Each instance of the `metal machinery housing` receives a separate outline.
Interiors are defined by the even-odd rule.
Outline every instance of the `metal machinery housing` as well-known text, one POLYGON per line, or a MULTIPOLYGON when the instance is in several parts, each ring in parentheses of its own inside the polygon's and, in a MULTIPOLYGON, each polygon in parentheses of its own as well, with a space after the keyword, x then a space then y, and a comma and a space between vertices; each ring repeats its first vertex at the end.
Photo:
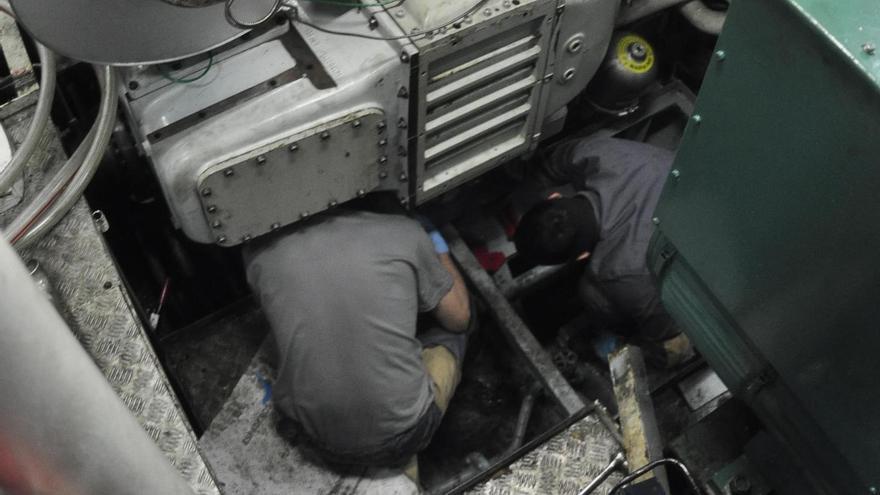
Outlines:
POLYGON ((393 6, 343 8, 302 2, 291 15, 212 52, 177 63, 120 68, 122 100, 132 132, 153 165, 177 225, 195 242, 236 245, 371 191, 394 190, 405 203, 420 204, 516 156, 532 151, 541 139, 561 130, 566 104, 583 90, 601 63, 612 33, 618 0, 490 0, 482 2, 412 0, 393 6))

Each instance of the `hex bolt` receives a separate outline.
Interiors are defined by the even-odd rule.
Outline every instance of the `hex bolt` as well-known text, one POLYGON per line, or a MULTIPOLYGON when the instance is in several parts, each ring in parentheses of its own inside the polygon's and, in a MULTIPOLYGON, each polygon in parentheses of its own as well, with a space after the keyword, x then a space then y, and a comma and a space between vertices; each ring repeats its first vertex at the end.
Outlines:
POLYGON ((863 52, 870 56, 874 55, 876 51, 876 45, 873 43, 869 42, 862 44, 862 48, 863 52))
POLYGON ((215 220, 212 224, 212 226, 214 229, 218 229, 222 227, 222 223, 218 220, 215 220))
POLYGON ((208 213, 209 213, 213 214, 217 212, 217 206, 215 205, 209 205, 206 209, 208 213))
POLYGON ((288 151, 291 152, 295 152, 299 150, 299 148, 298 144, 294 143, 291 143, 288 147, 288 151))
POLYGON ((677 169, 673 169, 671 172, 671 176, 674 178, 679 178, 681 174, 679 170, 677 169))
POLYGON ((355 119, 351 124, 353 128, 357 128, 361 127, 362 124, 360 120, 359 119, 355 119))
POLYGON ((224 244, 227 240, 227 238, 225 236, 221 235, 216 238, 217 243, 220 244, 224 244))
POLYGON ((660 223, 660 219, 658 217, 654 217, 653 216, 652 221, 655 225, 659 225, 660 223))
POLYGON ((702 121, 701 115, 699 114, 694 114, 691 118, 691 120, 695 123, 693 124, 699 125, 702 121))
POLYGON ((378 142, 378 146, 382 147, 386 146, 388 142, 387 139, 383 138, 378 142))
POLYGON ((326 140, 330 138, 330 134, 329 131, 325 131, 327 130, 323 131, 322 131, 319 136, 321 140, 326 140))
POLYGON ((359 189, 356 194, 357 194, 357 197, 361 197, 365 196, 366 192, 364 189, 359 189))
POLYGON ((264 155, 259 155, 256 159, 257 166, 258 165, 263 165, 266 163, 267 159, 264 155))
POLYGON ((383 155, 378 159, 378 163, 381 165, 385 165, 388 161, 388 160, 387 156, 383 155))
POLYGON ((726 56, 726 52, 723 50, 716 50, 714 54, 715 57, 719 62, 725 60, 726 56))
POLYGON ((273 231, 278 230, 281 226, 281 224, 276 222, 270 225, 270 230, 273 231))
POLYGON ((201 190, 201 195, 204 197, 208 197, 212 195, 212 190, 208 187, 206 187, 201 190))
POLYGON ((226 177, 230 177, 234 175, 234 169, 230 167, 231 168, 228 168, 223 171, 223 175, 226 177))
POLYGON ((399 179, 401 182, 405 182, 408 180, 407 175, 406 173, 401 173, 399 177, 399 179))
POLYGON ((388 177, 388 173, 385 171, 383 171, 379 173, 379 178, 382 180, 386 179, 388 177))

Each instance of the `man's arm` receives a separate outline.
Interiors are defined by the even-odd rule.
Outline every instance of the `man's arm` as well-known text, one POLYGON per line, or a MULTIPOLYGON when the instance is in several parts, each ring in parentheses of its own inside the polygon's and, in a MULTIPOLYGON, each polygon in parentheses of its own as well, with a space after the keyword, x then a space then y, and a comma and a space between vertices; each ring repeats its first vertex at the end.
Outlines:
POLYGON ((437 253, 441 263, 453 278, 453 285, 451 289, 441 300, 433 311, 433 315, 446 330, 458 333, 464 332, 468 329, 471 318, 469 296, 467 288, 462 277, 449 254, 447 253, 437 253))

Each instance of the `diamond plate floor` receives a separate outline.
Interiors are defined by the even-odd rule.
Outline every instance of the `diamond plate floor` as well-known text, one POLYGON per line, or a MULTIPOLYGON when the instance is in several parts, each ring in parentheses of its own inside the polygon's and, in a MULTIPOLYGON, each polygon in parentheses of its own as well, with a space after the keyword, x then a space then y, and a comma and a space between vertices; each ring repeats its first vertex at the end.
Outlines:
MULTIPOLYGON (((84 347, 92 356, 116 392, 151 437, 197 493, 201 495, 220 494, 210 472, 197 446, 196 439, 159 363, 145 330, 132 307, 117 270, 101 235, 94 224, 85 200, 80 200, 75 207, 49 235, 22 254, 23 259, 37 259, 46 273, 57 297, 56 305, 84 347)), ((54 129, 48 126, 37 153, 26 172, 25 181, 25 203, 36 193, 66 157, 54 129), (46 169, 32 165, 47 163, 46 169)), ((19 101, 0 110, 0 118, 11 140, 18 144, 24 134, 34 107, 23 107, 19 101)), ((0 222, 4 225, 16 215, 22 204, 0 215, 0 222)))

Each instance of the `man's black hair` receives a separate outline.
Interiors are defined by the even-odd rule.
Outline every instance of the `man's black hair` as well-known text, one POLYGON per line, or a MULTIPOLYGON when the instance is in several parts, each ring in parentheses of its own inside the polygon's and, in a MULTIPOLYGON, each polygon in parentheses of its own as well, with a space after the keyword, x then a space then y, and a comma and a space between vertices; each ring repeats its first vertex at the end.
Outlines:
POLYGON ((591 203, 585 198, 576 197, 545 200, 530 209, 522 218, 517 228, 514 239, 518 253, 530 262, 540 265, 551 265, 564 263, 574 259, 582 253, 592 251, 599 239, 599 227, 591 203))

